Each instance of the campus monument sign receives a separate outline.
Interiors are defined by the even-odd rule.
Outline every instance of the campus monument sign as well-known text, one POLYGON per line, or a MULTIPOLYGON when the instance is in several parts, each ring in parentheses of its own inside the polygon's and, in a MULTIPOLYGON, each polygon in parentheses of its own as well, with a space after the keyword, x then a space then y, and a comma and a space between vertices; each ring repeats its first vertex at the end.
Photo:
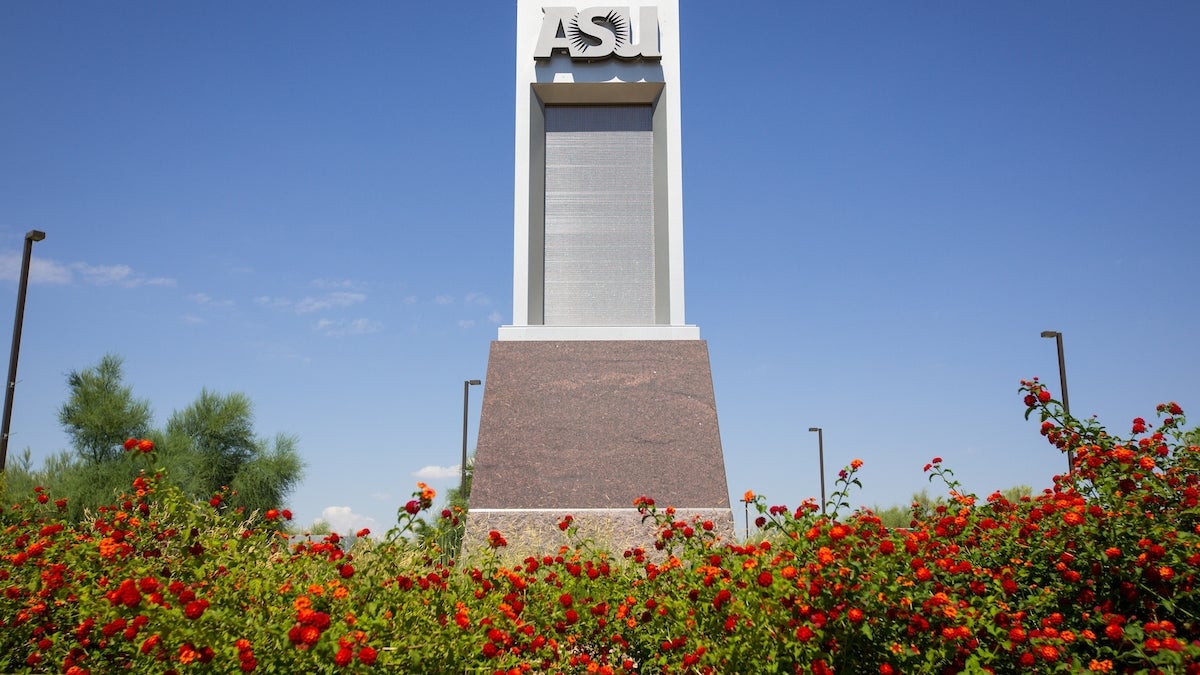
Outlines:
POLYGON ((559 520, 569 513, 582 533, 615 549, 651 541, 633 505, 636 498, 649 495, 661 506, 674 506, 678 518, 704 517, 731 534, 732 524, 707 347, 696 326, 684 322, 678 0, 647 0, 620 6, 566 7, 549 0, 517 0, 515 228, 513 323, 502 327, 491 346, 469 506, 467 547, 481 545, 490 530, 501 530, 513 548, 543 542, 559 520))

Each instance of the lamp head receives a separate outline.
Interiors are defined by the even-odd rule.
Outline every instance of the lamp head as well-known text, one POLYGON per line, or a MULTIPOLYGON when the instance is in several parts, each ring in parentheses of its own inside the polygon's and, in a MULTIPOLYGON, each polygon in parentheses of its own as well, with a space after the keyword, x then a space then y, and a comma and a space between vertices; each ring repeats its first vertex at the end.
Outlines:
POLYGON ((467 384, 472 385, 480 385, 481 381, 477 379, 473 379, 475 380, 469 380, 468 379, 467 384))
POLYGON ((44 240, 46 236, 45 232, 37 230, 30 230, 25 236, 26 239, 33 241, 40 241, 44 240))
POLYGON ((1041 331, 1041 338, 1055 338, 1060 337, 1061 333, 1057 331, 1041 331))
POLYGON ((807 431, 814 432, 820 432, 821 428, 814 427, 810 427, 807 431))

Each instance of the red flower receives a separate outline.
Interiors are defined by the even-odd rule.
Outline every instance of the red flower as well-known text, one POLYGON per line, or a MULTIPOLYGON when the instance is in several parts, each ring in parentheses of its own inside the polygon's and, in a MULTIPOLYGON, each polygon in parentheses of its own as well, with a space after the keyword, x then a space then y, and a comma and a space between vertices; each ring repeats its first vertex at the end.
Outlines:
POLYGON ((193 620, 200 618, 209 606, 209 601, 202 599, 198 599, 186 604, 184 613, 187 618, 193 620))
POLYGON ((129 438, 124 442, 123 446, 126 451, 130 451, 137 447, 138 443, 138 439, 129 438))
POLYGON ((339 567, 339 573, 342 578, 347 579, 351 578, 355 571, 352 565, 346 564, 339 567))
POLYGON ((280 515, 278 510, 271 508, 273 509, 268 509, 264 515, 265 518, 272 521, 277 519, 280 515))
POLYGON ((847 613, 847 617, 851 622, 855 623, 859 623, 865 618, 862 610, 858 608, 850 608, 847 613))
POLYGON ((405 507, 405 511, 411 515, 415 515, 419 513, 421 509, 420 501, 415 500, 411 500, 406 503, 405 507))
POLYGON ((798 641, 802 643, 806 643, 813 637, 814 633, 808 626, 801 626, 796 629, 795 636, 798 641))
POLYGON ((1045 389, 1040 389, 1037 394, 1038 400, 1042 403, 1046 403, 1050 401, 1052 397, 1049 391, 1045 389))
POLYGON ((136 607, 141 601, 141 595, 134 581, 128 579, 121 582, 118 588, 106 594, 107 599, 114 605, 124 605, 130 608, 136 607))
POLYGON ((364 665, 375 665, 377 658, 377 653, 375 649, 369 646, 365 646, 358 652, 358 658, 364 665))
POLYGON ((141 645, 140 650, 142 654, 148 654, 161 642, 161 636, 158 634, 154 634, 147 638, 141 645))
POLYGON ((151 452, 154 448, 154 443, 150 440, 144 439, 139 441, 137 445, 137 449, 142 453, 147 453, 151 452))
POLYGON ((370 534, 369 528, 363 528, 356 532, 356 537, 364 537, 370 534))
POLYGON ((771 586, 773 582, 773 577, 771 573, 767 571, 764 571, 759 574, 757 578, 757 582, 760 586, 767 587, 771 586))
POLYGON ((339 667, 344 667, 350 664, 354 656, 353 651, 347 647, 342 647, 336 654, 334 658, 334 663, 339 667))
POLYGON ((281 514, 285 520, 291 520, 293 516, 292 512, 288 509, 282 509, 281 514))
POLYGON ((726 589, 720 589, 717 593, 712 602, 714 608, 718 609, 723 605, 729 602, 731 598, 731 592, 726 589))

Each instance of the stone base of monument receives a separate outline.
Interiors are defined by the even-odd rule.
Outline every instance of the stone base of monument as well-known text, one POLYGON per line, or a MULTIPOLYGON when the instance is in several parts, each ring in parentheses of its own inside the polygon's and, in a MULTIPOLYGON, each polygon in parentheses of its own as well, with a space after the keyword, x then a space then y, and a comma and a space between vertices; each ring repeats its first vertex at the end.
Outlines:
MULTIPOLYGON (((467 551, 489 546, 488 533, 494 531, 501 533, 505 541, 503 554, 521 558, 538 554, 553 554, 562 546, 573 547, 585 543, 593 548, 610 552, 620 558, 624 551, 642 547, 651 558, 655 557, 654 543, 656 536, 655 523, 633 508, 623 509, 554 509, 540 510, 472 509, 468 514, 467 551), (558 527, 568 514, 572 519, 573 534, 569 535, 558 527)), ((677 509, 671 519, 688 523, 710 521, 714 532, 730 542, 735 527, 730 508, 677 509)))
POLYGON ((676 508, 675 520, 711 520, 722 535, 732 539, 733 529, 707 346, 703 340, 497 341, 491 344, 464 543, 466 553, 485 546, 493 529, 505 536, 509 553, 554 552, 564 539, 556 524, 569 513, 579 529, 578 536, 618 555, 630 546, 652 547, 655 531, 634 508, 634 500, 643 496, 653 498, 660 511, 669 506, 676 508))

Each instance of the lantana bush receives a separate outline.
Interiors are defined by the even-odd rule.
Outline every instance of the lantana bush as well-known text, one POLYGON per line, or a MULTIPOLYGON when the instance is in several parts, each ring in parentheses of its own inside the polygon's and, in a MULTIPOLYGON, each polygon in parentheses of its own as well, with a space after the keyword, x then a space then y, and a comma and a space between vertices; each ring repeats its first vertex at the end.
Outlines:
POLYGON ((1040 494, 1013 502, 996 492, 981 498, 964 488, 940 457, 923 467, 931 480, 945 485, 949 498, 930 515, 916 507, 908 528, 887 528, 869 510, 849 510, 861 461, 843 468, 828 504, 807 501, 793 509, 747 494, 758 515, 758 531, 743 542, 721 540, 710 521, 683 519, 648 495, 634 503, 658 534, 645 548, 611 552, 576 537, 573 517, 559 523, 561 546, 521 559, 507 555, 504 533, 492 532, 486 549, 462 561, 437 546, 470 515, 451 509, 433 515, 434 491, 420 485, 388 533, 357 532, 351 547, 341 535, 299 538, 284 534, 285 509, 250 514, 223 507, 227 493, 199 502, 186 498, 155 468, 153 443, 131 438, 126 460, 146 467, 126 493, 76 526, 65 516, 69 497, 37 489, 0 515, 0 673, 358 673, 827 673, 1088 672, 1200 673, 1200 448, 1185 442, 1183 410, 1174 403, 1158 405, 1155 423, 1136 417, 1125 435, 1068 416, 1037 379, 1020 384, 1025 410, 1049 443, 1070 457, 1071 469, 1040 494))

